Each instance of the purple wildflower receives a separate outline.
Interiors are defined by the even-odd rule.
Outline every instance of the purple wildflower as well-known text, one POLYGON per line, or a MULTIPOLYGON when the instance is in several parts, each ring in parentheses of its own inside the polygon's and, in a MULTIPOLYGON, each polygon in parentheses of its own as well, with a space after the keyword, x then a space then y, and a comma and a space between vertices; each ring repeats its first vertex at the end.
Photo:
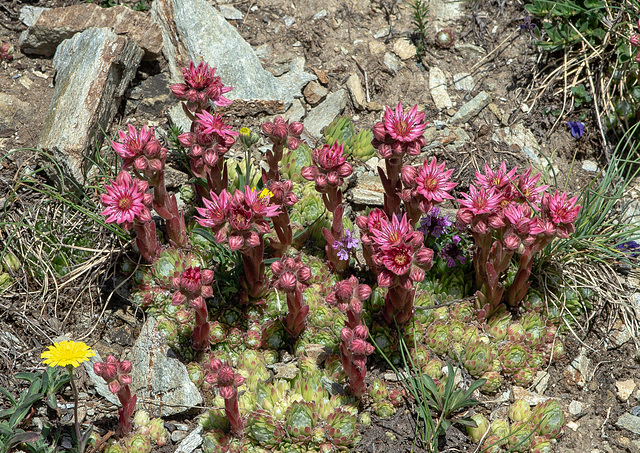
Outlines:
POLYGON ((447 234, 452 223, 447 215, 440 216, 440 209, 437 207, 433 207, 426 216, 421 219, 420 226, 416 229, 423 233, 425 237, 439 238, 442 234, 447 234))
POLYGON ((359 243, 358 239, 354 237, 352 231, 345 229, 343 238, 339 240, 334 242, 333 247, 337 251, 337 255, 339 259, 345 261, 349 259, 349 254, 351 250, 354 250, 358 247, 359 243))
POLYGON ((576 121, 570 121, 566 124, 570 127, 571 133, 573 137, 578 139, 582 137, 584 131, 585 125, 584 123, 576 121))
POLYGON ((461 238, 457 235, 453 235, 450 243, 443 247, 439 254, 440 257, 447 262, 447 266, 450 268, 455 267, 456 263, 456 259, 461 265, 465 263, 466 259, 460 246, 461 238))
POLYGON ((616 246, 617 249, 624 253, 627 253, 633 258, 640 256, 640 244, 635 241, 627 241, 616 246))
POLYGON ((531 22, 531 16, 527 14, 526 14, 524 18, 524 20, 523 24, 520 24, 520 29, 523 30, 532 30, 535 28, 535 24, 531 22))

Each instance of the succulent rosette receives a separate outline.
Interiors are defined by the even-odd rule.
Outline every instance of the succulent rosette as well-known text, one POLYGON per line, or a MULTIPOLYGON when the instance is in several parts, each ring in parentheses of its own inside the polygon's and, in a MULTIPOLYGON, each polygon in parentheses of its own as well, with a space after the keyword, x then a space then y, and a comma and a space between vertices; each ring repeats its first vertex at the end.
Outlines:
POLYGON ((519 453, 527 453, 532 442, 532 437, 533 427, 531 423, 527 421, 518 421, 511 425, 508 441, 508 446, 511 451, 519 453))
POLYGON ((529 355, 528 349, 524 345, 517 343, 507 342, 499 348, 499 357, 503 370, 508 374, 514 374, 519 370, 527 366, 529 355))
POLYGON ((558 401, 550 399, 536 406, 531 417, 531 422, 540 436, 544 436, 550 439, 555 439, 561 436, 565 421, 563 412, 558 401))
POLYGON ((527 421, 531 418, 532 414, 529 403, 523 399, 517 399, 510 405, 509 410, 509 419, 513 422, 523 421, 527 421))
POLYGON ((518 385, 525 387, 529 385, 532 382, 535 375, 535 369, 531 367, 527 366, 520 369, 515 372, 512 376, 514 382, 518 385))
POLYGON ((485 373, 491 371, 492 365, 495 355, 492 346, 482 341, 475 341, 467 346, 462 360, 465 367, 471 375, 477 378, 481 377, 485 373))
POLYGON ((510 433, 510 426, 508 420, 498 418, 491 422, 491 433, 501 439, 500 445, 505 445, 508 441, 508 437, 510 433))
POLYGON ((427 329, 425 336, 425 344, 433 350, 437 355, 445 355, 449 350, 451 342, 451 335, 447 323, 443 322, 433 322, 427 329))
POLYGON ((503 451, 501 447, 501 438, 495 435, 490 435, 485 438, 480 450, 484 453, 500 453, 503 451))
POLYGON ((475 423, 476 426, 467 426, 467 432, 468 434, 474 442, 479 442, 489 433, 490 427, 489 422, 485 416, 479 413, 474 414, 470 417, 475 423))
POLYGON ((502 385, 504 381, 500 372, 492 370, 485 373, 480 377, 486 379, 485 384, 480 388, 480 392, 488 394, 495 393, 502 385))

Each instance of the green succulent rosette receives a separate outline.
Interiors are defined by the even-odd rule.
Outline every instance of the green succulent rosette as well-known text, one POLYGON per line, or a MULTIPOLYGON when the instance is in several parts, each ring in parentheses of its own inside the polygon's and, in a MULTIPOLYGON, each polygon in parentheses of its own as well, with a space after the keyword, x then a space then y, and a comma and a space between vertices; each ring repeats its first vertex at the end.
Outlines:
POLYGON ((476 341, 468 345, 462 358, 463 364, 469 373, 476 378, 480 378, 484 374, 491 371, 495 356, 492 345, 489 344, 482 341, 476 341))
POLYGON ((502 385, 504 381, 502 376, 500 372, 492 370, 484 373, 481 378, 487 379, 485 383, 480 389, 481 392, 487 394, 495 393, 502 385))
POLYGON ((499 359, 505 373, 510 374, 514 374, 519 370, 527 366, 528 363, 529 353, 526 347, 519 343, 508 342, 499 348, 499 359))
POLYGON ((477 413, 473 415, 472 414, 471 418, 475 423, 476 426, 467 426, 467 433, 471 438, 475 442, 480 442, 483 438, 489 432, 490 426, 489 422, 485 416, 481 414, 477 413))
POLYGON ((506 445, 508 441, 508 437, 510 434, 510 426, 508 421, 504 419, 495 419, 491 424, 491 433, 496 436, 500 439, 500 445, 506 445))
POLYGON ((527 453, 532 442, 533 431, 533 427, 531 423, 527 421, 520 421, 512 424, 510 430, 508 441, 508 446, 511 452, 527 453))
POLYGON ((491 315, 487 323, 487 327, 485 329, 486 332, 493 337, 498 341, 504 340, 507 335, 507 331, 509 327, 512 322, 512 318, 511 314, 507 311, 500 311, 491 315))
POLYGON ((427 329, 424 340, 426 345, 432 349, 437 355, 445 355, 449 350, 451 346, 451 335, 449 327, 447 323, 443 321, 435 321, 427 329))
POLYGON ((254 411, 248 416, 245 427, 246 434, 250 439, 262 447, 269 449, 279 446, 281 444, 285 431, 281 423, 266 410, 259 409, 254 411))
POLYGON ((517 399, 510 405, 509 410, 509 419, 513 422, 523 421, 527 421, 531 418, 532 414, 529 403, 523 399, 517 399))
POLYGON ((536 431, 540 436, 544 436, 551 439, 555 439, 562 434, 565 421, 563 412, 557 400, 548 400, 535 407, 535 408, 531 417, 531 423, 536 427, 536 431))

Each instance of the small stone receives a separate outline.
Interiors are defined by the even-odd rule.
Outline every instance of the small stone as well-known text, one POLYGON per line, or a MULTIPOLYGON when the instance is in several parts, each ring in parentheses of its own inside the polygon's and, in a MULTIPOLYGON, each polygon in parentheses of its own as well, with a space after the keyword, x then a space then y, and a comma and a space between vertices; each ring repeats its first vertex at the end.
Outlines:
POLYGON ((458 42, 454 44, 454 48, 464 59, 468 60, 472 60, 480 58, 486 54, 486 51, 480 47, 476 46, 472 44, 464 43, 460 43, 458 42))
POLYGON ((453 107, 453 104, 447 92, 447 84, 444 72, 440 68, 433 66, 429 73, 429 86, 430 92, 436 107, 438 110, 442 110, 453 107))
POLYGON ((317 20, 322 19, 327 17, 327 11, 323 9, 317 13, 312 17, 312 20, 317 20))
POLYGON ((33 6, 29 5, 25 5, 20 9, 19 18, 22 23, 28 27, 32 26, 38 19, 42 12, 51 9, 47 8, 33 6))
POLYGON ((352 203, 364 206, 384 206, 384 190, 378 176, 373 176, 365 175, 358 179, 355 187, 351 190, 350 194, 352 203))
POLYGON ((388 69, 393 73, 393 75, 397 74, 401 68, 402 63, 399 59, 387 51, 384 56, 383 62, 388 69))
POLYGON ((584 409, 584 404, 578 401, 574 400, 569 404, 568 409, 569 413, 574 416, 577 416, 583 413, 584 409))
POLYGON ((318 80, 321 84, 326 86, 329 82, 329 79, 327 74, 325 70, 314 68, 313 70, 318 79, 318 80))
POLYGON ((571 421, 567 423, 566 422, 566 426, 574 431, 577 431, 580 425, 576 422, 575 421, 571 421))
POLYGON ((327 89, 315 81, 311 81, 311 82, 307 84, 303 91, 306 100, 310 105, 315 106, 325 99, 328 93, 327 89))
POLYGON ((176 449, 174 453, 192 453, 197 447, 201 445, 203 441, 201 433, 202 433, 202 427, 198 426, 195 430, 190 433, 187 437, 183 439, 176 449))
POLYGON ((294 99, 290 107, 282 116, 283 118, 292 122, 297 121, 301 121, 306 113, 306 111, 302 103, 299 99, 294 99))
POLYGON ((295 18, 291 16, 284 16, 283 19, 284 22, 287 27, 289 27, 295 23, 295 18))
POLYGON ((371 101, 367 103, 367 110, 372 111, 380 111, 384 110, 384 106, 383 105, 379 103, 374 101, 371 101))
POLYGON ((189 426, 188 425, 184 423, 174 422, 173 424, 175 428, 176 429, 182 431, 187 431, 189 430, 189 426))
POLYGON ((279 379, 292 380, 298 375, 299 371, 298 367, 294 363, 290 362, 291 363, 277 363, 272 365, 271 367, 274 371, 274 378, 279 379))
POLYGON ((177 443, 181 441, 187 437, 189 433, 185 431, 177 430, 172 433, 171 434, 171 438, 172 442, 177 443))
POLYGON ((586 349, 582 348, 579 355, 567 368, 564 373, 565 378, 570 385, 575 385, 581 388, 592 379, 593 373, 590 369, 590 360, 586 355, 586 349))
POLYGON ((379 39, 388 35, 389 35, 390 31, 390 27, 388 26, 380 29, 374 34, 374 38, 377 39, 379 39))
POLYGON ((339 115, 343 112, 347 102, 347 95, 346 90, 342 89, 328 95, 326 99, 319 105, 307 113, 304 123, 304 135, 316 138, 320 138, 322 129, 328 125, 339 115))
POLYGON ((591 160, 584 160, 582 164, 582 168, 584 171, 591 172, 595 173, 599 171, 599 167, 597 163, 591 160))
POLYGON ((489 104, 490 100, 490 95, 484 91, 482 91, 470 101, 463 105, 453 117, 451 120, 451 123, 464 123, 477 115, 485 107, 489 104))
POLYGON ((382 54, 387 51, 386 50, 386 45, 383 43, 379 41, 370 41, 368 45, 369 46, 369 50, 372 55, 378 55, 382 54))
POLYGON ((304 71, 304 67, 306 62, 304 57, 298 56, 291 61, 288 72, 285 73, 279 77, 277 79, 287 99, 302 98, 301 90, 310 82, 316 80, 317 77, 313 74, 304 71))
POLYGON ((243 20, 243 13, 231 5, 224 4, 219 5, 219 10, 223 17, 228 20, 243 20))
POLYGON ((397 40, 394 44, 393 48, 393 52, 403 61, 415 57, 417 51, 416 46, 412 44, 407 38, 402 38, 397 40))
POLYGON ((535 387, 536 392, 542 395, 546 391, 550 377, 549 373, 545 371, 538 371, 533 381, 535 387))
POLYGON ((318 344, 306 344, 304 348, 305 356, 314 359, 315 363, 319 365, 325 361, 327 357, 331 354, 331 349, 322 345, 318 344))
POLYGON ((473 91, 475 88, 475 83, 473 77, 468 73, 458 73, 453 76, 453 81, 455 89, 459 91, 473 91))
POLYGON ((523 113, 527 113, 529 112, 530 108, 527 104, 523 103, 520 106, 521 109, 523 113))
POLYGON ((347 80, 346 85, 350 93, 354 105, 357 110, 363 110, 366 106, 366 96, 360 80, 357 74, 351 74, 347 80))
POLYGON ((550 399, 550 398, 527 390, 519 386, 513 386, 513 396, 512 394, 514 400, 520 399, 524 399, 532 406, 537 405, 541 403, 550 399))
POLYGON ((632 415, 628 413, 624 413, 618 420, 615 425, 620 428, 625 429, 634 433, 640 435, 640 417, 632 415))
POLYGON ((617 391, 617 396, 622 402, 626 402, 632 394, 636 387, 636 385, 633 379, 629 379, 624 381, 618 381, 615 383, 617 391))
POLYGON ((179 188, 188 183, 189 179, 189 175, 181 171, 175 169, 169 166, 165 166, 165 171, 164 175, 166 188, 171 189, 175 188, 179 188))

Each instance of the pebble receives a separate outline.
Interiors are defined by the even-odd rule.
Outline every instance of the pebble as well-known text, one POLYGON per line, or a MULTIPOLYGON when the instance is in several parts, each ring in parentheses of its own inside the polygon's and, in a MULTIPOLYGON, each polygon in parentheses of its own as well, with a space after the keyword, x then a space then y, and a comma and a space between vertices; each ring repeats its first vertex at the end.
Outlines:
POLYGON ((582 169, 585 171, 590 172, 594 172, 594 173, 599 171, 599 167, 597 163, 593 161, 589 160, 584 160, 582 164, 582 169))
POLYGON ((357 74, 351 74, 347 80, 346 85, 350 93, 354 105, 357 110, 363 110, 366 106, 366 96, 359 77, 357 74))
POLYGON ((586 349, 582 348, 579 355, 567 368, 564 373, 564 375, 570 385, 575 385, 581 388, 592 379, 593 373, 589 370, 591 361, 586 355, 586 349))
POLYGON ((464 43, 456 43, 454 46, 455 49, 463 58, 471 60, 475 59, 480 58, 486 54, 485 50, 483 48, 476 46, 472 44, 464 43))
POLYGON ((171 435, 171 439, 174 443, 178 443, 184 439, 188 436, 188 432, 179 430, 175 430, 171 435))
POLYGON ((620 428, 622 428, 632 432, 640 435, 640 417, 632 415, 628 413, 624 413, 618 420, 615 425, 620 428))
POLYGON ((283 19, 286 26, 289 27, 295 23, 295 18, 291 16, 284 16, 283 19))
POLYGON ((312 20, 317 20, 322 19, 327 17, 327 11, 323 9, 317 13, 312 17, 312 20))
POLYGON ((536 392, 542 395, 547 389, 550 377, 549 373, 545 371, 538 371, 533 381, 535 383, 535 387, 536 392))
POLYGON ((572 421, 571 421, 567 423, 566 422, 566 426, 576 432, 579 427, 580 426, 579 423, 572 421))
POLYGON ((242 20, 243 16, 243 13, 231 5, 223 4, 219 6, 219 10, 225 19, 230 20, 242 20))
POLYGON ((370 41, 368 44, 370 53, 374 55, 378 55, 383 54, 386 50, 386 45, 379 41, 377 41, 373 40, 375 41, 370 41))
POLYGON ((379 39, 383 37, 388 35, 390 31, 390 27, 387 26, 378 30, 374 35, 375 40, 376 39, 379 39))
POLYGON ((483 91, 470 101, 463 105, 456 113, 451 120, 451 123, 463 123, 476 116, 483 109, 490 103, 491 97, 487 92, 483 91))
POLYGON ((325 99, 328 93, 328 90, 317 82, 312 80, 311 82, 307 84, 303 91, 305 98, 309 104, 313 106, 317 105, 325 99))
POLYGON ((384 56, 383 61, 385 65, 394 75, 397 74, 401 67, 401 61, 396 57, 387 51, 384 56))
POLYGON ((394 44, 393 48, 393 52, 402 60, 407 60, 411 58, 415 57, 417 51, 416 46, 412 44, 407 38, 402 38, 397 40, 394 44))
POLYGON ((574 400, 569 404, 568 409, 569 413, 574 416, 577 416, 583 413, 584 409, 584 404, 578 401, 574 400))
POLYGON ((456 73, 453 77, 454 86, 456 90, 461 91, 473 91, 475 88, 475 82, 472 76, 468 73, 456 73))
POLYGON ((429 72, 429 86, 430 92, 436 107, 438 110, 442 110, 453 107, 453 104, 447 91, 447 84, 444 72, 439 67, 433 66, 429 72))
POLYGON ((615 383, 617 391, 617 396, 622 402, 626 402, 632 394, 636 387, 636 385, 633 379, 629 379, 624 381, 618 381, 615 383))
POLYGON ((524 399, 531 405, 537 405, 541 403, 550 399, 550 398, 527 390, 519 386, 513 386, 513 396, 512 394, 514 400, 520 399, 524 399))
POLYGON ((198 426, 195 430, 189 433, 187 437, 183 439, 176 449, 174 453, 192 453, 197 447, 201 445, 203 441, 201 433, 202 433, 202 427, 198 426))

